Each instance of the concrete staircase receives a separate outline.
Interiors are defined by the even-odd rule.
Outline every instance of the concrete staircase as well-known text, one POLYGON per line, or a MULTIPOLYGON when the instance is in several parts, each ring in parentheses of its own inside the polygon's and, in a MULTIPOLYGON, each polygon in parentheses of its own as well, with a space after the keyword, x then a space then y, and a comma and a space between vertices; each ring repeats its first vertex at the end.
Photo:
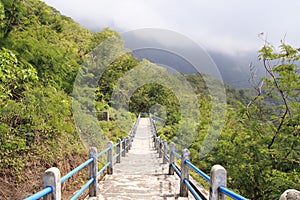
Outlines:
POLYGON ((191 196, 187 198, 178 197, 179 191, 179 178, 175 175, 168 175, 168 164, 162 164, 162 159, 157 157, 158 155, 152 146, 150 126, 150 122, 148 118, 141 118, 133 143, 132 148, 126 156, 121 158, 121 164, 115 164, 113 170, 113 175, 106 175, 104 179, 99 184, 99 194, 97 198, 89 198, 89 200, 157 200, 164 199, 162 200, 177 199, 195 199, 191 196))

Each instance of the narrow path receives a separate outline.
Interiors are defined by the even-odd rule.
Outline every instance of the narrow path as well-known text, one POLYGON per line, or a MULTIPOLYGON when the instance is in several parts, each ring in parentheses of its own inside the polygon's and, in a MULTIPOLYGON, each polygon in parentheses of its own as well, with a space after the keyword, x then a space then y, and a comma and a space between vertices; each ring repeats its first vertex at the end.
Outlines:
POLYGON ((99 196, 93 199, 102 200, 137 200, 135 199, 144 200, 158 200, 162 199, 166 200, 171 199, 188 199, 186 198, 178 198, 179 188, 179 178, 175 175, 168 175, 168 164, 162 164, 162 159, 158 158, 158 155, 152 147, 150 127, 150 122, 148 118, 141 118, 136 133, 131 150, 126 155, 126 157, 121 157, 121 164, 115 164, 113 170, 113 175, 107 175, 99 184, 99 196))

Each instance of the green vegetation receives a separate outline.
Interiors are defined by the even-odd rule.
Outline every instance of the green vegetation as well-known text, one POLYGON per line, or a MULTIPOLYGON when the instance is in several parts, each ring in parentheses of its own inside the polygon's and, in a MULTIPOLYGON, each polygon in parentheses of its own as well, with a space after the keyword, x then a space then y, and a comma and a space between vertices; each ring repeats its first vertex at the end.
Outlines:
MULTIPOLYGON (((209 174, 211 167, 215 164, 221 164, 226 168, 229 176, 228 187, 250 199, 277 199, 283 191, 290 188, 299 189, 300 181, 299 139, 300 127, 299 121, 300 101, 300 80, 299 67, 296 63, 300 57, 300 48, 295 48, 283 43, 277 48, 269 45, 263 46, 258 54, 267 75, 259 81, 253 90, 242 90, 226 86, 227 106, 226 123, 218 140, 213 148, 208 154, 203 155, 203 142, 210 126, 212 126, 211 119, 212 98, 207 89, 207 79, 215 85, 220 84, 218 80, 206 77, 206 82, 200 74, 185 75, 198 97, 199 106, 201 117, 198 123, 198 134, 188 147, 192 155, 191 160, 201 169, 209 174)), ((159 133, 162 138, 171 141, 176 141, 178 136, 182 140, 182 132, 178 129, 182 120, 180 116, 180 106, 172 94, 173 90, 169 91, 165 88, 156 84, 150 84, 139 88, 131 97, 131 108, 134 113, 138 110, 145 112, 150 109, 153 105, 160 104, 167 114, 166 123, 159 127, 159 133), (168 120, 170 116, 174 121, 168 120)), ((183 133, 194 137, 187 131, 183 133)), ((214 124, 218 126, 219 121, 214 124)))
MULTIPOLYGON (((130 50, 125 49, 120 34, 107 28, 95 34, 80 26, 70 18, 63 16, 56 10, 37 0, 3 0, 0 5, 0 163, 1 195, 17 195, 18 199, 24 195, 40 189, 39 183, 35 183, 37 177, 47 168, 53 166, 61 166, 63 174, 83 161, 86 153, 84 145, 98 145, 104 141, 103 136, 112 140, 125 136, 130 125, 138 113, 151 111, 164 119, 159 127, 159 135, 170 141, 176 141, 184 138, 191 141, 189 147, 192 157, 192 162, 208 173, 212 165, 221 164, 227 169, 229 177, 228 186, 237 192, 251 199, 277 199, 283 191, 289 188, 300 189, 299 135, 300 131, 300 80, 299 67, 296 63, 300 57, 300 50, 283 43, 279 48, 279 54, 272 45, 265 45, 259 52, 259 57, 267 74, 253 90, 236 89, 226 85, 227 106, 226 121, 216 144, 208 154, 202 155, 203 142, 210 126, 221 127, 221 121, 211 122, 211 111, 214 98, 209 92, 207 82, 211 85, 221 85, 218 80, 199 74, 186 75, 178 74, 168 74, 165 69, 145 60, 139 61, 131 55, 130 50), (110 121, 93 121, 93 112, 99 119, 102 111, 108 111, 113 114, 110 121), (196 135, 189 139, 190 127, 196 124, 196 135), (73 117, 80 116, 81 120, 76 123, 76 128, 73 117), (35 166, 30 176, 23 175, 30 172, 30 166, 35 166), (196 108, 188 106, 196 102, 200 105, 196 108), (73 90, 74 82, 82 87, 73 90), (195 118, 197 111, 201 112, 199 119, 195 118), (154 74, 157 82, 150 81, 154 74), (101 127, 103 132, 99 132, 96 127, 101 127), (80 137, 77 131, 84 133, 80 137)), ((224 105, 214 105, 217 110, 224 109, 224 105)))
MULTIPOLYGON (((39 178, 46 169, 52 166, 59 166, 63 175, 86 159, 86 150, 76 130, 73 119, 71 94, 73 89, 73 85, 77 72, 86 56, 93 48, 107 38, 120 35, 114 31, 106 29, 98 33, 94 33, 82 27, 71 19, 62 15, 56 10, 37 0, 2 0, 0 4, 0 124, 0 191, 0 198, 23 198, 29 194, 38 191, 41 187, 39 178)), ((113 139, 124 135, 113 122, 101 122, 107 136, 113 139)))
POLYGON ((259 52, 259 57, 268 75, 260 81, 255 88, 257 93, 247 104, 241 100, 231 99, 230 102, 235 102, 236 105, 228 105, 226 124, 217 144, 209 154, 202 158, 197 157, 197 150, 202 144, 196 141, 192 146, 192 161, 207 172, 213 164, 221 164, 227 169, 229 177, 229 187, 243 195, 251 199, 277 199, 284 190, 291 188, 299 189, 300 182, 299 137, 300 129, 299 119, 300 99, 299 92, 300 82, 299 66, 294 63, 300 58, 300 49, 297 49, 283 43, 279 48, 279 53, 276 53, 275 47, 268 45, 264 46, 259 52))

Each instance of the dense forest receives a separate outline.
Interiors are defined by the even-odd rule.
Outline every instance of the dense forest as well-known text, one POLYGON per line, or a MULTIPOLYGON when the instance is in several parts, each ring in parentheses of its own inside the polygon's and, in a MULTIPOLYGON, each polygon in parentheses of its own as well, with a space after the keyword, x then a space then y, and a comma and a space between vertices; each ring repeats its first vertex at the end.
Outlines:
MULTIPOLYGON (((158 83, 148 83, 138 88, 128 97, 128 91, 135 87, 125 83, 129 80, 141 81, 136 78, 142 71, 149 70, 154 74, 167 74, 166 69, 144 60, 140 61, 132 55, 131 51, 125 48, 120 34, 108 28, 96 33, 82 27, 70 18, 62 15, 55 9, 38 0, 1 0, 0 6, 0 199, 19 199, 39 190, 41 186, 41 176, 46 169, 53 166, 59 167, 63 175, 86 159, 86 146, 102 144, 103 134, 108 141, 125 136, 129 127, 123 129, 116 119, 127 121, 124 126, 132 124, 138 112, 152 112, 165 119, 159 128, 159 134, 169 141, 176 141, 179 135, 185 135, 187 130, 181 128, 183 123, 180 101, 173 92, 180 81, 175 80, 173 90, 158 83), (104 121, 98 116, 99 122, 94 123, 89 120, 93 111, 99 112, 106 111, 112 113, 110 121, 104 121), (129 101, 129 108, 124 103, 116 106, 125 112, 114 115, 116 109, 115 102, 116 94, 121 102, 129 101), (107 66, 102 74, 95 68, 87 67, 93 64, 107 66), (102 133, 95 132, 94 126, 101 126, 102 133), (80 122, 73 120, 78 115, 82 116, 80 122), (103 48, 100 44, 106 41, 111 41, 103 48), (104 56, 107 60, 118 57, 111 62, 103 61, 104 56), (73 87, 78 83, 79 76, 81 88, 73 87), (85 98, 91 93, 93 98, 85 98), (93 56, 95 52, 101 57, 93 56), (74 109, 80 111, 87 111, 76 113, 74 109), (127 74, 127 79, 121 80, 127 74)), ((267 41, 258 52, 258 59, 266 73, 265 77, 260 80, 253 79, 253 89, 237 89, 226 85, 226 122, 216 144, 208 154, 200 156, 204 138, 211 124, 211 111, 213 98, 207 89, 207 81, 217 85, 221 82, 213 78, 198 74, 183 75, 197 96, 201 118, 196 120, 197 126, 196 135, 188 147, 191 152, 191 161, 208 174, 213 164, 221 164, 226 168, 229 176, 228 187, 250 199, 277 199, 284 190, 292 188, 300 190, 300 93, 300 67, 296 64, 300 57, 300 50, 282 42, 279 47, 274 47, 267 41)), ((70 187, 64 186, 63 190, 71 192, 70 187)), ((189 97, 189 92, 182 92, 183 96, 189 97)), ((194 120, 192 113, 186 117, 194 120)), ((212 124, 219 127, 218 120, 212 124)))

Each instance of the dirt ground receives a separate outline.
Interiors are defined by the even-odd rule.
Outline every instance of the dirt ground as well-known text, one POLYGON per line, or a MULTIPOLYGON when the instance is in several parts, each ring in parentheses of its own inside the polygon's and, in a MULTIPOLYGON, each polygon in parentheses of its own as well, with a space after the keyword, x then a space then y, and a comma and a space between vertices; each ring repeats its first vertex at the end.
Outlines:
MULTIPOLYGON (((42 177, 45 170, 51 167, 58 167, 61 171, 61 177, 82 163, 87 159, 87 154, 71 154, 65 156, 64 159, 55 161, 51 163, 43 162, 39 162, 35 161, 35 163, 29 161, 28 160, 19 177, 12 176, 10 172, 8 171, 0 174, 0 200, 14 200, 23 199, 43 189, 42 182, 42 177)), ((68 180, 63 184, 62 189, 62 199, 68 199, 86 182, 87 178, 87 169, 83 169, 68 180)))

